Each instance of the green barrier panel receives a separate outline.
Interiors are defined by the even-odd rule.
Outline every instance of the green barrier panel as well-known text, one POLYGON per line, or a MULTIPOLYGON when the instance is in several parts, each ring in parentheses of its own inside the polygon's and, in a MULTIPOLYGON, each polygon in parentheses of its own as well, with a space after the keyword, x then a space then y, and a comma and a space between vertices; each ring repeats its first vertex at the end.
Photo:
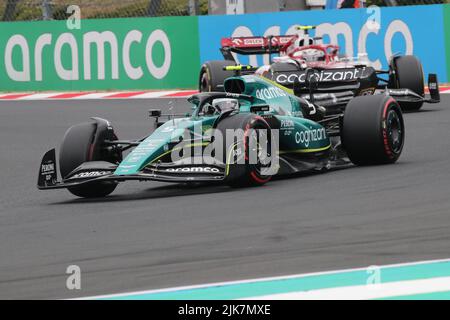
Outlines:
POLYGON ((167 17, 163 18, 145 18, 82 20, 80 29, 69 29, 74 25, 69 21, 53 21, 0 23, 0 91, 86 90, 133 89, 150 89, 195 88, 197 84, 197 76, 200 65, 198 30, 198 19, 194 17, 167 17))
POLYGON ((444 26, 445 46, 446 50, 447 66, 447 78, 450 82, 450 4, 445 4, 447 5, 443 5, 444 15, 444 26))

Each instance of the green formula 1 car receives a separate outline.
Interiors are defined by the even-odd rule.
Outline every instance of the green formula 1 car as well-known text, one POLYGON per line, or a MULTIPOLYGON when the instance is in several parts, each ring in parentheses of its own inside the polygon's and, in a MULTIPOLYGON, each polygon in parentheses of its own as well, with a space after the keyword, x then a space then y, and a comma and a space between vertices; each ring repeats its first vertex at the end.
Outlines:
MULTIPOLYGON (((254 186, 266 184, 273 176, 288 175, 307 170, 321 170, 352 165, 390 164, 396 162, 402 152, 405 134, 402 112, 397 101, 388 91, 375 95, 359 96, 349 100, 338 95, 320 97, 312 94, 309 100, 295 95, 295 90, 288 89, 268 79, 255 75, 239 75, 239 69, 235 75, 224 82, 225 92, 211 92, 194 95, 188 99, 193 108, 192 115, 160 121, 163 116, 160 110, 150 110, 150 116, 155 118, 155 129, 149 136, 133 141, 119 140, 110 122, 100 118, 70 127, 64 137, 59 153, 59 169, 62 179, 58 180, 55 148, 44 154, 39 170, 38 189, 67 188, 72 194, 82 197, 103 197, 113 192, 119 182, 130 180, 147 180, 184 183, 205 182, 221 182, 234 186, 254 186)), ((401 99, 426 99, 418 96, 408 96, 406 92, 394 92, 401 99)), ((438 86, 430 86, 433 101, 438 99, 438 86)), ((306 83, 313 88, 315 83, 306 83)))

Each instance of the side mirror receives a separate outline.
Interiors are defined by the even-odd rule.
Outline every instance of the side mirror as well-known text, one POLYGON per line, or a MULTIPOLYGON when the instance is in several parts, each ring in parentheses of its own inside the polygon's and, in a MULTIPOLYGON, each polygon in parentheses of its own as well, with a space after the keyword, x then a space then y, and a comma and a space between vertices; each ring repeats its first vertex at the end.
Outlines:
POLYGON ((154 125, 154 129, 156 129, 163 123, 159 122, 159 116, 160 118, 162 114, 160 109, 149 109, 149 117, 150 117, 155 119, 154 125))
POLYGON ((152 117, 157 118, 161 117, 161 110, 159 109, 150 109, 149 112, 149 117, 152 117))

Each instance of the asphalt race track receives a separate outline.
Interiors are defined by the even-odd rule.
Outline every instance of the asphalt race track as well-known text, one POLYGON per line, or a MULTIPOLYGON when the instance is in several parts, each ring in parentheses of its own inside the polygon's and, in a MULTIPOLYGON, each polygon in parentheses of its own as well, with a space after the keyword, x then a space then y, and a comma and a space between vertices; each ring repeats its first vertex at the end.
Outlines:
MULTIPOLYGON (((388 166, 362 167, 273 181, 262 188, 234 190, 224 186, 206 186, 190 187, 158 183, 129 182, 121 184, 112 196, 99 200, 79 200, 64 190, 40 191, 35 188, 38 167, 43 153, 60 142, 67 127, 98 115, 112 121, 121 140, 144 136, 153 125, 147 117, 147 109, 165 106, 169 100, 22 101, 0 102, 0 182, 0 298, 68 298, 223 281, 331 270, 450 257, 450 96, 443 94, 440 105, 425 105, 422 112, 406 114, 406 146, 398 164, 388 166), (80 266, 82 274, 81 290, 66 290, 66 268, 73 264, 80 266)), ((179 111, 186 106, 180 98, 174 104, 179 111)))

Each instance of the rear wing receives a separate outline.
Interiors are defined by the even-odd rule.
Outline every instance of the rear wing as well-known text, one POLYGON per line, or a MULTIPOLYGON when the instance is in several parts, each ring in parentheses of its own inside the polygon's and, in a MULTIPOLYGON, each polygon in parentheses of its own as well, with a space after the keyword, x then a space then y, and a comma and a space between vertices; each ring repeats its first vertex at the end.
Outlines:
POLYGON ((235 60, 231 54, 232 53, 236 53, 246 55, 253 55, 264 54, 279 53, 282 48, 288 43, 297 37, 295 34, 290 36, 279 36, 257 37, 238 37, 222 38, 221 43, 221 51, 223 55, 226 60, 235 60))

